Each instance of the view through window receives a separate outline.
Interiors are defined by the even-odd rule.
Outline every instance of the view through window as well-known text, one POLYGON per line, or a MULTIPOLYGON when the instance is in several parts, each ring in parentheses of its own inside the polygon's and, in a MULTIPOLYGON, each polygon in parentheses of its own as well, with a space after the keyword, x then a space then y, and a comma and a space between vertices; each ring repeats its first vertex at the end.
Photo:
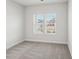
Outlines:
POLYGON ((56 14, 54 13, 50 13, 46 14, 35 14, 34 17, 33 26, 34 24, 33 28, 33 32, 37 34, 55 34, 56 32, 56 14))

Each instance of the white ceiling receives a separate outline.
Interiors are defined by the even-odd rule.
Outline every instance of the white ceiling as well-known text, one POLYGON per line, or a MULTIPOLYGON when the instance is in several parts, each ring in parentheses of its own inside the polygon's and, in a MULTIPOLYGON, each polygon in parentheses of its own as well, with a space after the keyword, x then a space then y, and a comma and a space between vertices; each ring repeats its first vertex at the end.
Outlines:
POLYGON ((11 0, 14 1, 22 5, 28 6, 26 5, 32 5, 43 4, 56 3, 68 2, 66 1, 68 0, 45 0, 42 2, 39 0, 11 0))

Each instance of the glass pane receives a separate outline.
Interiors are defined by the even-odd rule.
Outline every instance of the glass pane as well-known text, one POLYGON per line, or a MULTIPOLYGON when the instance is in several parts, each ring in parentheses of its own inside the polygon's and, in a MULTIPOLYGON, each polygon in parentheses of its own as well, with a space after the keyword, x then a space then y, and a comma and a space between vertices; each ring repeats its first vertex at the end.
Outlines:
POLYGON ((42 15, 35 15, 35 33, 41 34, 39 33, 44 33, 44 16, 42 15))
POLYGON ((47 14, 46 21, 46 33, 52 33, 50 34, 56 33, 56 14, 47 14))

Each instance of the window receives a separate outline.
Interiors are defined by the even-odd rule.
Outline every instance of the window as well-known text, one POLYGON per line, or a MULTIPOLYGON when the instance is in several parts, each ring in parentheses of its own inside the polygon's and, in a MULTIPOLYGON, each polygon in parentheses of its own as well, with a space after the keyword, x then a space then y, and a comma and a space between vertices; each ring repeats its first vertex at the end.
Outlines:
POLYGON ((45 28, 47 35, 48 33, 51 34, 56 33, 56 14, 47 14, 46 17, 45 22, 46 20, 45 24, 46 28, 45 28))
POLYGON ((34 33, 40 34, 44 33, 44 16, 42 15, 34 15, 34 25, 33 23, 34 27, 33 25, 34 29, 34 33))
POLYGON ((33 28, 33 32, 36 34, 52 34, 56 33, 56 14, 50 13, 48 14, 42 14, 34 15, 33 28))

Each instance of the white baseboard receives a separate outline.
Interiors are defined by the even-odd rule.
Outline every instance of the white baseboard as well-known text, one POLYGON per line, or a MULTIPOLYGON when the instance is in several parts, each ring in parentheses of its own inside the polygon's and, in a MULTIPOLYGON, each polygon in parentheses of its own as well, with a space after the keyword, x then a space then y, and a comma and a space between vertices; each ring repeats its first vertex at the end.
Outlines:
POLYGON ((8 47, 6 48, 7 50, 12 47, 24 41, 38 42, 48 43, 52 43, 61 44, 67 44, 67 42, 62 42, 52 41, 48 41, 44 40, 46 41, 42 40, 37 40, 29 39, 25 39, 23 40, 19 40, 19 41, 12 44, 8 47))
POLYGON ((6 47, 6 51, 7 50, 16 45, 24 41, 25 40, 20 40, 18 41, 13 43, 12 42, 10 46, 6 47))
POLYGON ((69 44, 67 44, 71 55, 72 57, 72 53, 71 49, 72 49, 69 44))
POLYGON ((37 42, 49 43, 53 43, 60 44, 67 44, 67 42, 62 42, 52 41, 48 41, 44 40, 46 41, 42 40, 38 40, 28 39, 24 39, 24 41, 26 41, 37 42))

